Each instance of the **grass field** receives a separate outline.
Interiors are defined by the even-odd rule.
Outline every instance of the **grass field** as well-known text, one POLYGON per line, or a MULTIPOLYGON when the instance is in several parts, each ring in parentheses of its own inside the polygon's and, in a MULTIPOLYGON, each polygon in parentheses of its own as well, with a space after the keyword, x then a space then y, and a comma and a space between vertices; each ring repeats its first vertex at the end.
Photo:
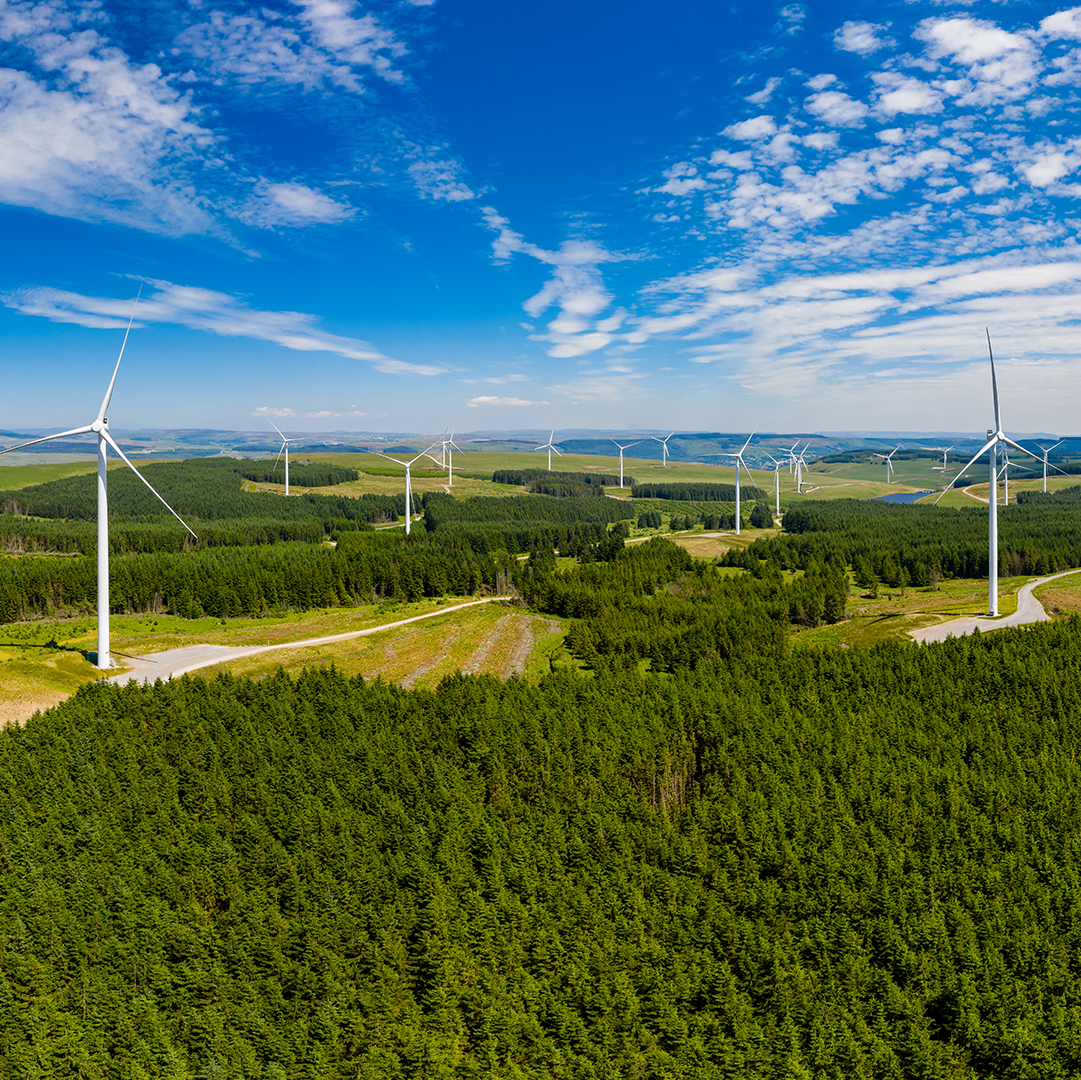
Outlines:
POLYGON ((1032 593, 1044 606, 1047 613, 1053 616, 1062 616, 1081 614, 1081 570, 1076 574, 1064 577, 1037 587, 1032 593))
MULTIPOLYGON (((794 632, 793 639, 796 644, 840 647, 867 646, 888 640, 906 640, 909 631, 961 616, 987 615, 987 579, 967 580, 944 580, 937 590, 908 587, 902 597, 900 590, 881 587, 877 600, 861 594, 855 587, 847 606, 849 618, 838 624, 794 632)), ((999 610, 1002 615, 1013 614, 1017 608, 1017 592, 1031 577, 999 578, 999 610)))
MULTIPOLYGON (((548 670, 547 656, 559 645, 565 632, 559 620, 537 616, 498 603, 465 609, 421 623, 331 645, 292 649, 228 663, 222 667, 258 676, 284 665, 289 672, 332 661, 345 670, 418 686, 435 685, 444 675, 459 669, 504 676, 548 670)), ((112 616, 112 647, 115 661, 122 665, 125 655, 143 655, 196 644, 263 645, 327 636, 376 626, 435 611, 457 601, 451 598, 413 603, 388 603, 257 619, 187 620, 172 616, 112 616)), ((96 620, 84 618, 0 625, 0 724, 27 719, 35 710, 49 707, 101 675, 82 655, 96 647, 96 620)))
POLYGON ((8 491, 73 476, 96 472, 96 460, 73 460, 7 464, 7 456, 0 457, 0 491, 8 491))

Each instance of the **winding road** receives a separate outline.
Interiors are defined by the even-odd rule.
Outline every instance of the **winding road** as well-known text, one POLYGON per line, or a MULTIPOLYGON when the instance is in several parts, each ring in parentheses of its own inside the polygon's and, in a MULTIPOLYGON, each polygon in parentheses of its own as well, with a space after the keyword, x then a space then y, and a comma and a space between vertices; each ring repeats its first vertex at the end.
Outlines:
POLYGON ((938 624, 910 631, 909 635, 918 642, 939 642, 951 637, 965 636, 978 629, 982 632, 1052 620, 1032 593, 1035 588, 1051 580, 1079 573, 1077 569, 1038 578, 1021 587, 1018 593, 1018 601, 1015 613, 997 618, 981 617, 962 617, 938 624))
POLYGON ((334 635, 259 646, 242 646, 234 647, 205 644, 168 650, 143 656, 123 657, 128 670, 108 677, 106 681, 123 685, 131 681, 151 683, 159 679, 168 680, 196 670, 231 660, 279 650, 323 645, 370 635, 467 608, 492 602, 510 600, 511 596, 493 596, 481 600, 465 602, 408 618, 360 630, 334 635))

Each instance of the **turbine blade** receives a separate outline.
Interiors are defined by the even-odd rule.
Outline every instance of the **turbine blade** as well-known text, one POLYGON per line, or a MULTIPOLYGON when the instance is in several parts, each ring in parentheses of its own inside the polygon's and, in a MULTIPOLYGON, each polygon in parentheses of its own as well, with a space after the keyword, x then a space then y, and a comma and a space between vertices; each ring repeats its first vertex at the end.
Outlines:
POLYGON ((995 423, 995 428, 996 432, 1001 430, 999 403, 997 384, 993 354, 989 333, 989 329, 985 327, 989 352, 991 368, 993 392, 995 423))
POLYGON ((96 419, 100 421, 106 416, 113 392, 120 365, 133 321, 135 312, 141 293, 141 285, 132 310, 132 311, 113 374, 96 419))
POLYGON ((169 511, 184 527, 194 538, 198 538, 194 532, 180 516, 152 486, 127 457, 109 433, 105 431, 102 436, 124 462, 169 511))
POLYGON ((286 438, 283 433, 273 422, 268 416, 267 418, 271 425, 283 440, 283 442, 287 442, 286 438))
POLYGON ((555 447, 553 445, 551 448, 554 453, 558 456, 563 456, 561 451, 555 447))
POLYGON ((1043 458, 1029 451, 1013 440, 1005 436, 1001 437, 1005 443, 1019 450, 1042 464, 1043 458))
POLYGON ((389 455, 379 452, 375 452, 377 456, 385 457, 385 459, 390 460, 404 467, 407 467, 407 463, 398 459, 393 458, 389 455))
POLYGON ((287 444, 284 442, 275 459, 274 464, 275 469, 282 454, 285 450, 287 444))
POLYGON ((89 426, 84 426, 76 429, 72 429, 68 431, 31 440, 8 447, 0 450, 0 454, 10 452, 30 446, 50 441, 71 437, 78 435, 91 433, 93 429, 89 426))
POLYGON ((950 483, 939 495, 933 505, 937 505, 944 494, 952 488, 953 484, 986 452, 996 444, 996 439, 992 438, 985 443, 984 445, 962 469, 958 473, 950 483))
POLYGON ((739 452, 741 458, 744 451, 745 451, 757 429, 753 429, 749 436, 747 440, 739 452))

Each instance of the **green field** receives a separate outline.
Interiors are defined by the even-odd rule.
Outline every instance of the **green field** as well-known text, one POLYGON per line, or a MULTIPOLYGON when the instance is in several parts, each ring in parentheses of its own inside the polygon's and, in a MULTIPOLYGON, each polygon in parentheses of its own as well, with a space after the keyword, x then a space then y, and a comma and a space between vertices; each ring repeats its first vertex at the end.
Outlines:
MULTIPOLYGON (((57 462, 53 461, 26 463, 6 464, 6 458, 0 455, 0 491, 8 491, 77 475, 96 472, 96 460, 84 460, 57 462)), ((122 461, 114 463, 122 466, 122 461)), ((112 462, 109 467, 115 467, 112 462)))

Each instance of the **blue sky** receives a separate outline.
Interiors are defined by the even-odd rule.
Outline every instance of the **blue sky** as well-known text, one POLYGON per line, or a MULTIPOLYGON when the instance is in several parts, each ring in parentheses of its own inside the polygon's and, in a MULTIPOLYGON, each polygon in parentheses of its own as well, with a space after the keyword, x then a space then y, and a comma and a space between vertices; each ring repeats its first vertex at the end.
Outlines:
POLYGON ((0 0, 0 334, 5 364, 0 427, 86 423, 97 409, 136 291, 143 292, 112 411, 114 427, 257 428, 268 414, 288 430, 408 430, 546 428, 983 430, 990 418, 983 326, 996 343, 1007 428, 1075 433, 1081 392, 1081 206, 1081 9, 1022 3, 884 3, 867 5, 552 2, 541 8, 485 0, 379 3, 321 0, 271 2, 0 0))

